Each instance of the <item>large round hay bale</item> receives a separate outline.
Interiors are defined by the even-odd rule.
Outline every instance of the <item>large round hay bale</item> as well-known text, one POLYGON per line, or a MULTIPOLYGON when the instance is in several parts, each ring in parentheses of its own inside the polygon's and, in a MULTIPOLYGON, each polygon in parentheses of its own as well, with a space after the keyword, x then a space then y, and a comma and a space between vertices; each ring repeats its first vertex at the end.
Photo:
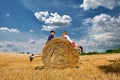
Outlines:
POLYGON ((50 68, 62 68, 73 67, 77 65, 79 57, 79 53, 78 52, 68 40, 62 40, 64 39, 56 38, 58 39, 53 39, 47 43, 43 49, 43 62, 45 67, 50 68))

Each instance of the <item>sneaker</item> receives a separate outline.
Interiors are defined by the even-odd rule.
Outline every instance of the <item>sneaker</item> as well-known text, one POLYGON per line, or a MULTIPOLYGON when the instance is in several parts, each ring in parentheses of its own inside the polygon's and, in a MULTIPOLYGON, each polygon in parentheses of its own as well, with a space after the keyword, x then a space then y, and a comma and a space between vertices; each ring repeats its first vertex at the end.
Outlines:
POLYGON ((30 55, 33 56, 34 56, 34 54, 30 55))
POLYGON ((29 61, 32 62, 33 58, 32 56, 29 56, 29 61))

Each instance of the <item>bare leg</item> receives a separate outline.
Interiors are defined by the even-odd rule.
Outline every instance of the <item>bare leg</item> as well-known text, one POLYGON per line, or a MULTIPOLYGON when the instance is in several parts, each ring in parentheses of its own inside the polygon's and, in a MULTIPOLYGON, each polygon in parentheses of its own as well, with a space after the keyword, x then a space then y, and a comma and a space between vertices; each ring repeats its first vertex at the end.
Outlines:
POLYGON ((37 57, 42 57, 42 55, 37 55, 31 54, 33 55, 29 56, 29 60, 31 63, 33 59, 37 57))
POLYGON ((42 57, 42 55, 36 55, 32 56, 33 58, 38 57, 42 57))

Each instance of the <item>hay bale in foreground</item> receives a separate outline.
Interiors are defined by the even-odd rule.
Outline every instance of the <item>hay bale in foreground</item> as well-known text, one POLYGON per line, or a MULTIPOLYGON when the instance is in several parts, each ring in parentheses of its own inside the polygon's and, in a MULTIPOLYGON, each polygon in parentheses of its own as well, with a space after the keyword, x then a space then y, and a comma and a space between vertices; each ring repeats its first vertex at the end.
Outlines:
POLYGON ((73 67, 77 65, 79 58, 79 54, 78 52, 68 40, 65 40, 58 38, 54 39, 53 39, 47 43, 43 49, 43 62, 45 67, 50 68, 62 68, 73 67))

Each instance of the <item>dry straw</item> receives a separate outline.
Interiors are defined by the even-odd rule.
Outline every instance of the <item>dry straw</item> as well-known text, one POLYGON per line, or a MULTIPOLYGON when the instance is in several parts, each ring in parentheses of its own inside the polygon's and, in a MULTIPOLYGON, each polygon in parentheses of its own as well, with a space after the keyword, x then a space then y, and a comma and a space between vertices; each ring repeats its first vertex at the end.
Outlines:
POLYGON ((60 69, 71 67, 75 67, 77 64, 79 59, 79 55, 78 52, 68 40, 65 40, 58 38, 54 39, 53 39, 47 43, 43 49, 43 61, 46 68, 62 68, 60 69))

